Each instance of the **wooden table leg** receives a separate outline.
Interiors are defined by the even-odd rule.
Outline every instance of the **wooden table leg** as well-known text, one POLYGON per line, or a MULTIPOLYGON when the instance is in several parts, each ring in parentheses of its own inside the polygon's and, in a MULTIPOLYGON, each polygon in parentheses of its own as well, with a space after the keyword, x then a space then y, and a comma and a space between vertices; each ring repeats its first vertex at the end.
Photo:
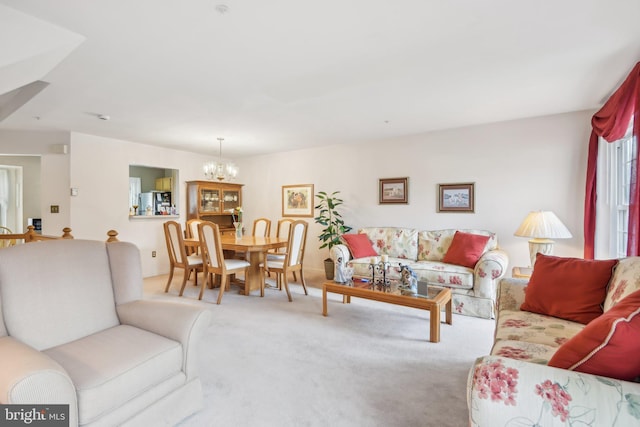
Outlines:
POLYGON ((441 311, 440 313, 441 308, 438 304, 434 304, 430 309, 430 341, 436 343, 440 341, 440 331, 441 311))
POLYGON ((325 286, 323 286, 323 316, 327 316, 327 291, 325 286))
POLYGON ((247 272, 244 283, 244 295, 248 296, 252 291, 260 289, 261 277, 260 278, 261 272, 260 265, 262 252, 255 251, 248 252, 250 266, 247 270, 247 272))
POLYGON ((450 325, 452 325, 452 299, 450 299, 446 305, 445 307, 446 317, 446 323, 450 325))

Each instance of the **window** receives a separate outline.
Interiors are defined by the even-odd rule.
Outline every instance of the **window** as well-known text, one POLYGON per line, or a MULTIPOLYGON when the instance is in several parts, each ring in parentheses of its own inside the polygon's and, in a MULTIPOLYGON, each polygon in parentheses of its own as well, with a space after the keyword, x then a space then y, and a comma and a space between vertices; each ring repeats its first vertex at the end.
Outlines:
POLYGON ((627 252, 630 183, 631 181, 631 170, 637 154, 636 142, 631 133, 632 125, 630 124, 627 134, 620 140, 610 143, 601 138, 599 144, 597 204, 596 222, 596 258, 618 258, 625 257, 627 252))

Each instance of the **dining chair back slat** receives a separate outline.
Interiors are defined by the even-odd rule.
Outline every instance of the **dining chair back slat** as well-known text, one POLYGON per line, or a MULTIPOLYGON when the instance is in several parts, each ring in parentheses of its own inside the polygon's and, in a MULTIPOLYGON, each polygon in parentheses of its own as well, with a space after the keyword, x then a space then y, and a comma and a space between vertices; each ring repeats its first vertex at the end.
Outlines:
POLYGON ((252 236, 257 237, 257 236, 264 237, 268 237, 270 234, 271 221, 267 218, 259 218, 254 220, 252 233, 252 236))
POLYGON ((288 265, 293 266, 302 263, 305 245, 307 227, 307 223, 302 221, 293 223, 289 235, 290 244, 288 250, 289 254, 288 259, 288 265))

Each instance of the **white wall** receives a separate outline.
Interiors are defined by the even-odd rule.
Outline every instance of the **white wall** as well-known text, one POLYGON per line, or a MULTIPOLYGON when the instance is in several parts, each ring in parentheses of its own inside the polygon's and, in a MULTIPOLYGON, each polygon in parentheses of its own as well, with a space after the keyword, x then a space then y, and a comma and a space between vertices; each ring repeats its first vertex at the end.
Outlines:
MULTIPOLYGON (((39 191, 40 197, 39 204, 43 228, 43 234, 62 235, 62 228, 69 226, 70 222, 69 199, 69 155, 59 154, 58 147, 69 144, 69 134, 65 132, 31 132, 9 131, 0 131, 0 154, 21 155, 40 155, 40 186, 39 191), (59 205, 59 213, 53 215, 50 211, 50 205, 59 205)), ((33 203, 32 188, 25 185, 23 191, 25 199, 32 199, 29 202, 25 201, 25 205, 33 203)))
POLYGON ((71 211, 70 225, 76 238, 105 240, 107 231, 113 229, 117 231, 119 240, 134 242, 141 251, 144 277, 151 276, 168 272, 168 257, 162 225, 167 219, 162 217, 132 218, 128 217, 129 165, 139 165, 179 170, 179 199, 177 204, 181 215, 177 222, 186 223, 186 181, 200 179, 204 157, 199 155, 182 151, 160 148, 147 145, 77 133, 71 133, 71 153, 70 186, 78 188, 78 196, 70 197, 71 211), (157 257, 152 258, 152 251, 156 251, 157 257))
MULTIPOLYGON (((315 192, 340 190, 345 201, 344 218, 355 228, 366 226, 402 226, 422 229, 457 228, 480 228, 497 232, 501 247, 509 253, 511 265, 528 265, 528 247, 526 239, 514 237, 513 233, 530 210, 553 210, 574 234, 573 238, 556 242, 556 255, 582 257, 583 237, 582 231, 586 156, 592 111, 587 111, 443 131, 358 145, 338 145, 234 160, 241 168, 238 182, 245 184, 243 193, 246 228, 256 217, 267 216, 275 222, 281 215, 281 186, 295 184, 315 184, 315 192), (437 183, 476 182, 476 213, 436 213, 437 183), (378 205, 378 178, 409 177, 409 205, 378 205)), ((43 221, 56 224, 47 234, 58 234, 63 226, 70 226, 76 238, 105 239, 108 229, 118 230, 120 239, 136 243, 142 251, 143 275, 149 276, 168 272, 168 261, 162 228, 163 218, 137 220, 128 218, 128 166, 132 164, 180 170, 179 222, 185 223, 185 181, 202 179, 202 164, 209 157, 125 141, 72 133, 66 142, 70 144, 69 155, 43 155, 43 205, 60 204, 62 213, 58 215, 43 213, 43 221), (79 196, 69 197, 69 187, 79 187, 79 196), (150 257, 153 250, 157 251, 157 258, 150 257)), ((35 142, 38 138, 0 133, 0 153, 25 154, 27 148, 35 153, 49 152, 51 142, 60 143, 60 139, 35 142), (8 142, 22 139, 33 143, 25 146, 8 142)), ((326 251, 319 252, 317 237, 319 227, 308 217, 310 223, 306 268, 321 270, 326 251)))
MULTIPOLYGON (((423 229, 458 228, 475 228, 492 230, 498 234, 500 246, 508 252, 511 265, 525 266, 529 264, 527 239, 514 237, 513 233, 530 210, 553 210, 570 229, 574 238, 557 242, 555 254, 582 257, 583 237, 582 229, 586 159, 591 112, 574 113, 444 131, 358 145, 343 145, 256 157, 238 161, 241 171, 240 181, 244 183, 243 202, 247 224, 257 217, 265 216, 276 220, 281 217, 281 185, 313 183, 316 192, 340 190, 345 201, 344 216, 347 224, 356 228, 366 226, 402 226, 423 229), (437 213, 437 183, 475 182, 476 194, 475 213, 437 213), (409 176, 409 205, 378 205, 378 179, 409 176)), ((308 268, 322 269, 322 260, 329 254, 326 249, 319 253, 317 236, 321 228, 310 219, 307 261, 308 268)))

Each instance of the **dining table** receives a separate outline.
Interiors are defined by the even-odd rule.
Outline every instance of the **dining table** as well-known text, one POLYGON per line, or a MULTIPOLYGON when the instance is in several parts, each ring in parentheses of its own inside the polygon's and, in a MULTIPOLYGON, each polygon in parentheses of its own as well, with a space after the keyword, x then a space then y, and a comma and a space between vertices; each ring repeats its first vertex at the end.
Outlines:
MULTIPOLYGON (((222 249, 226 251, 244 252, 248 254, 247 258, 250 264, 243 282, 237 279, 233 283, 243 286, 241 293, 248 295, 255 290, 259 290, 263 279, 260 264, 264 262, 265 254, 268 250, 286 247, 288 242, 287 238, 254 236, 244 235, 238 239, 234 234, 222 234, 221 239, 222 249)), ((200 243, 198 239, 189 238, 185 238, 184 243, 187 248, 199 247, 200 243)))

